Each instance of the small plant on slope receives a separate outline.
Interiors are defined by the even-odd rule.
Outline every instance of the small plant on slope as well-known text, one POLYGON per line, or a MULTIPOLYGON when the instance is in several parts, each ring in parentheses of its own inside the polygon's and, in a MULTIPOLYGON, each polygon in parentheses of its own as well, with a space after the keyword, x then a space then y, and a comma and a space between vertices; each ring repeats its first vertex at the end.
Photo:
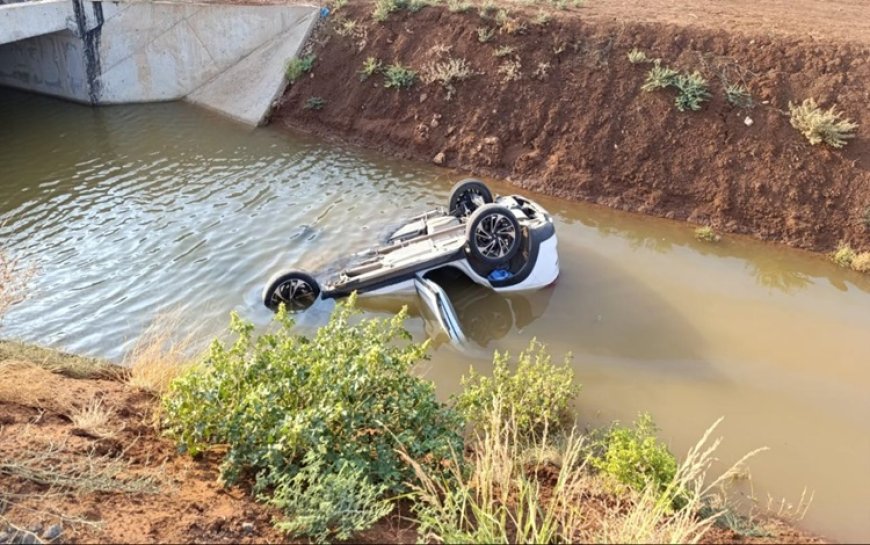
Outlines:
POLYGON ((309 110, 321 110, 326 103, 326 101, 322 97, 316 96, 311 96, 305 101, 304 109, 309 110))
POLYGON ((641 87, 643 91, 650 92, 659 89, 666 88, 673 85, 675 77, 679 74, 677 71, 665 66, 661 66, 657 61, 652 68, 648 71, 646 79, 641 87))
POLYGON ((725 89, 725 97, 728 102, 736 107, 747 108, 753 106, 753 101, 751 95, 745 86, 738 84, 730 84, 725 89))
POLYGON ((303 75, 309 72, 312 68, 316 57, 313 53, 300 58, 296 57, 290 60, 286 69, 286 77, 291 84, 298 80, 303 75))
POLYGON ((417 78, 417 73, 413 70, 398 63, 394 63, 383 70, 385 81, 385 87, 398 89, 409 88, 414 85, 417 78))
POLYGON ((476 30, 477 34, 477 38, 480 43, 485 43, 490 41, 493 37, 495 33, 495 30, 489 27, 478 27, 476 30))
POLYGON ((533 340, 529 347, 519 355, 515 371, 511 372, 509 365, 510 358, 508 353, 494 355, 493 372, 491 377, 479 375, 473 370, 462 378, 463 392, 456 398, 455 407, 470 423, 481 426, 495 401, 502 407, 504 419, 513 419, 518 430, 523 436, 532 436, 542 433, 545 429, 556 431, 571 421, 570 403, 579 391, 579 386, 574 383, 574 372, 567 359, 561 364, 554 364, 542 345, 533 340))
POLYGON ((814 99, 810 98, 799 105, 795 105, 789 102, 790 118, 790 124, 803 134, 812 145, 823 143, 838 149, 846 145, 847 141, 853 137, 858 125, 850 120, 841 118, 842 114, 837 112, 834 107, 824 111, 817 105, 814 99))
POLYGON ((382 63, 377 57, 371 56, 365 60, 359 73, 362 81, 366 80, 380 70, 382 66, 382 63))
POLYGON ((719 242, 721 238, 711 227, 707 226, 703 226, 695 229, 694 234, 695 238, 702 241, 709 242, 719 242))
POLYGON ((400 9, 401 6, 399 0, 376 0, 374 4, 374 10, 372 14, 373 19, 378 22, 383 22, 387 20, 390 14, 400 9))
POLYGON ((856 255, 853 259, 851 265, 852 269, 858 272, 865 273, 870 272, 870 252, 863 252, 856 255))
POLYGON ((447 93, 447 100, 451 100, 456 91, 454 83, 465 80, 476 74, 466 60, 451 57, 445 60, 437 61, 430 63, 423 68, 423 74, 422 78, 425 83, 439 83, 443 86, 447 93))
POLYGON ((630 63, 634 64, 638 64, 645 63, 649 61, 644 51, 637 49, 632 49, 628 54, 628 59, 630 63))
POLYGON ((707 81, 700 73, 696 71, 691 74, 679 74, 673 80, 672 85, 677 88, 678 94, 675 100, 675 104, 678 110, 682 112, 687 110, 698 111, 701 107, 701 103, 709 99, 710 97, 707 81))
POLYGON ((841 242, 836 251, 831 254, 831 258, 834 263, 842 267, 847 268, 851 267, 853 261, 858 254, 847 244, 841 242))

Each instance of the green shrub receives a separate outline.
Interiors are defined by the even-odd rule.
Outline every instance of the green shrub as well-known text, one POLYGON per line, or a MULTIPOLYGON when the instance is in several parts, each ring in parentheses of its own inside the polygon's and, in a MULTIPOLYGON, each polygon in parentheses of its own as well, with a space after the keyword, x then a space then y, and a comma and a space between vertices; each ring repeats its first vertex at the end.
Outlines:
POLYGON ((846 145, 847 141, 853 137, 858 125, 850 120, 841 118, 842 113, 836 113, 834 106, 828 110, 821 109, 811 97, 799 105, 795 105, 789 102, 790 118, 791 125, 800 131, 807 139, 812 146, 823 142, 834 148, 841 148, 846 145))
POLYGON ((691 110, 696 111, 700 109, 701 103, 709 99, 710 95, 706 79, 697 71, 690 74, 682 73, 662 65, 656 59, 653 66, 649 71, 641 89, 647 92, 670 87, 677 89, 678 93, 675 99, 675 105, 679 111, 691 110))
POLYGON ((395 88, 399 89, 404 88, 410 88, 415 83, 417 76, 415 71, 398 63, 394 63, 386 68, 384 71, 385 83, 385 87, 390 88, 395 88))
POLYGON ((319 471, 344 477, 351 475, 344 466, 357 470, 373 485, 395 492, 403 490, 414 473, 399 459, 395 449, 401 447, 415 459, 428 461, 436 468, 462 449, 462 421, 456 412, 437 401, 433 384, 412 374, 411 367, 425 355, 429 343, 414 344, 402 326, 406 310, 391 319, 369 319, 353 323, 355 297, 337 307, 328 323, 311 338, 291 334, 292 322, 283 308, 277 313, 274 331, 252 339, 253 325, 233 316, 231 328, 238 338, 230 347, 215 339, 206 360, 174 381, 164 399, 166 432, 186 451, 194 455, 213 444, 227 445, 221 469, 223 480, 231 484, 244 475, 255 476, 255 490, 262 493, 279 487, 311 463, 304 454, 313 452, 322 463, 319 471))
POLYGON ((326 102, 322 97, 316 96, 311 96, 305 101, 304 109, 309 110, 321 110, 326 103, 326 102))
POLYGON ((301 58, 295 57, 289 61, 286 70, 286 76, 289 82, 293 83, 306 73, 310 72, 316 59, 315 54, 310 54, 301 58))
POLYGON ((515 420, 517 428, 523 436, 539 435, 545 428, 554 432, 559 431, 572 420, 569 404, 579 391, 579 385, 574 384, 574 373, 567 358, 563 364, 553 364, 543 345, 532 341, 529 347, 519 355, 515 371, 511 372, 509 364, 509 354, 496 352, 494 356, 493 375, 489 377, 480 375, 473 370, 462 378, 463 391, 455 398, 455 407, 468 421, 478 427, 485 425, 493 404, 499 404, 504 420, 515 420))
POLYGON ((386 491, 384 485, 376 486, 371 483, 361 468, 355 468, 348 462, 342 461, 336 471, 324 471, 324 459, 312 451, 305 455, 302 469, 293 476, 285 475, 279 478, 272 497, 263 498, 284 512, 288 518, 275 524, 278 528, 292 535, 311 537, 318 543, 325 543, 331 539, 348 540, 353 534, 367 529, 393 509, 389 501, 382 499, 386 491))
POLYGON ((719 242, 721 238, 711 227, 707 226, 701 226, 703 227, 695 228, 694 235, 696 239, 706 242, 719 242))
POLYGON ((747 108, 753 105, 751 94, 745 86, 738 84, 730 84, 725 89, 725 97, 728 102, 736 107, 747 108))
POLYGON ((865 228, 870 229, 870 206, 869 206, 865 208, 863 218, 863 223, 865 227, 865 228))
POLYGON ((375 21, 382 22, 386 21, 390 14, 400 9, 404 4, 404 0, 376 0, 374 4, 374 10, 372 16, 375 21))
POLYGON ((364 81, 373 75, 380 70, 382 66, 382 63, 377 57, 371 56, 365 60, 359 73, 361 81, 364 81))
POLYGON ((406 9, 411 12, 416 12, 429 5, 431 0, 375 0, 374 6, 374 10, 372 14, 373 19, 378 22, 383 22, 387 20, 391 14, 402 9, 406 9))
POLYGON ((831 254, 831 258, 834 263, 842 267, 848 268, 851 267, 853 261, 858 254, 847 244, 841 242, 836 251, 831 254))
POLYGON ((675 104, 678 110, 682 112, 689 110, 696 111, 700 110, 701 103, 709 99, 710 95, 707 82, 705 78, 697 71, 690 74, 681 73, 673 79, 672 85, 677 88, 678 94, 675 100, 675 104))
POLYGON ((672 482, 677 471, 677 462, 666 446, 656 438, 656 428, 649 414, 641 414, 633 427, 626 427, 614 424, 606 434, 602 442, 603 454, 590 457, 589 461, 592 466, 613 478, 616 482, 641 492, 649 485, 653 485, 663 492, 672 482))
POLYGON ((679 73, 677 71, 665 66, 661 66, 659 62, 655 62, 652 68, 648 71, 646 79, 641 88, 646 92, 650 92, 659 89, 667 88, 673 84, 674 80, 679 73))
POLYGON ((453 0, 447 0, 448 10, 453 13, 463 13, 467 11, 472 7, 471 3, 467 1, 453 0))

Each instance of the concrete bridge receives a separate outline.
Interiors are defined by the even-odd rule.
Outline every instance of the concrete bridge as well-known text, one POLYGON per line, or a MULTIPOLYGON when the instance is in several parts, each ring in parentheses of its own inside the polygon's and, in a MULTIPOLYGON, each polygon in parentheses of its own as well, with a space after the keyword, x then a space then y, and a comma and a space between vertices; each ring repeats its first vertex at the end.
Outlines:
POLYGON ((227 3, 171 1, 167 2, 66 0, 40 0, 0 4, 0 84, 94 105, 186 99, 249 124, 259 125, 286 84, 284 70, 289 59, 298 54, 318 16, 319 7, 311 5, 244 5, 227 3))

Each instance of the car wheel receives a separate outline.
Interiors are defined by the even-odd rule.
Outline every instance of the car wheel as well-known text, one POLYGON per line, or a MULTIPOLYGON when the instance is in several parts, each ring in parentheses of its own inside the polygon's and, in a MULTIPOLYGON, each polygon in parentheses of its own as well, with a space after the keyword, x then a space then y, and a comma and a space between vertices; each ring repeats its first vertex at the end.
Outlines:
POLYGON ((316 280, 310 275, 301 271, 294 270, 280 273, 271 278, 264 289, 262 297, 264 305, 273 310, 278 310, 280 303, 284 304, 288 311, 295 312, 303 311, 313 305, 320 294, 320 288, 316 280))
POLYGON ((521 229, 518 221, 510 210, 503 206, 495 204, 487 204, 477 209, 469 219, 466 230, 469 251, 472 256, 482 263, 492 266, 504 264, 514 257, 521 247, 521 229))
POLYGON ((466 179, 459 182, 452 188, 448 208, 450 214, 459 217, 464 217, 469 215, 479 207, 493 202, 493 198, 492 194, 485 184, 481 181, 476 179, 466 179))

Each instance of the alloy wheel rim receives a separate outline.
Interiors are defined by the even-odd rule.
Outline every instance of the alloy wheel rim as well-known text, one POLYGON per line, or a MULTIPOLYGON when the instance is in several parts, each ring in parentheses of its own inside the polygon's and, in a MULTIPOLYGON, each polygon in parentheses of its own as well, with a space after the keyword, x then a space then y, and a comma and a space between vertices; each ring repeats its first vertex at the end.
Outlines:
POLYGON ((485 216, 476 227, 475 232, 475 244, 482 255, 488 258, 497 259, 505 257, 514 245, 516 238, 516 230, 514 225, 505 215, 495 213, 485 216))
POLYGON ((273 294, 272 299, 273 304, 277 307, 280 303, 284 303, 289 310, 297 310, 306 308, 312 304, 314 299, 314 291, 311 285, 304 280, 298 279, 291 279, 279 285, 273 294))

